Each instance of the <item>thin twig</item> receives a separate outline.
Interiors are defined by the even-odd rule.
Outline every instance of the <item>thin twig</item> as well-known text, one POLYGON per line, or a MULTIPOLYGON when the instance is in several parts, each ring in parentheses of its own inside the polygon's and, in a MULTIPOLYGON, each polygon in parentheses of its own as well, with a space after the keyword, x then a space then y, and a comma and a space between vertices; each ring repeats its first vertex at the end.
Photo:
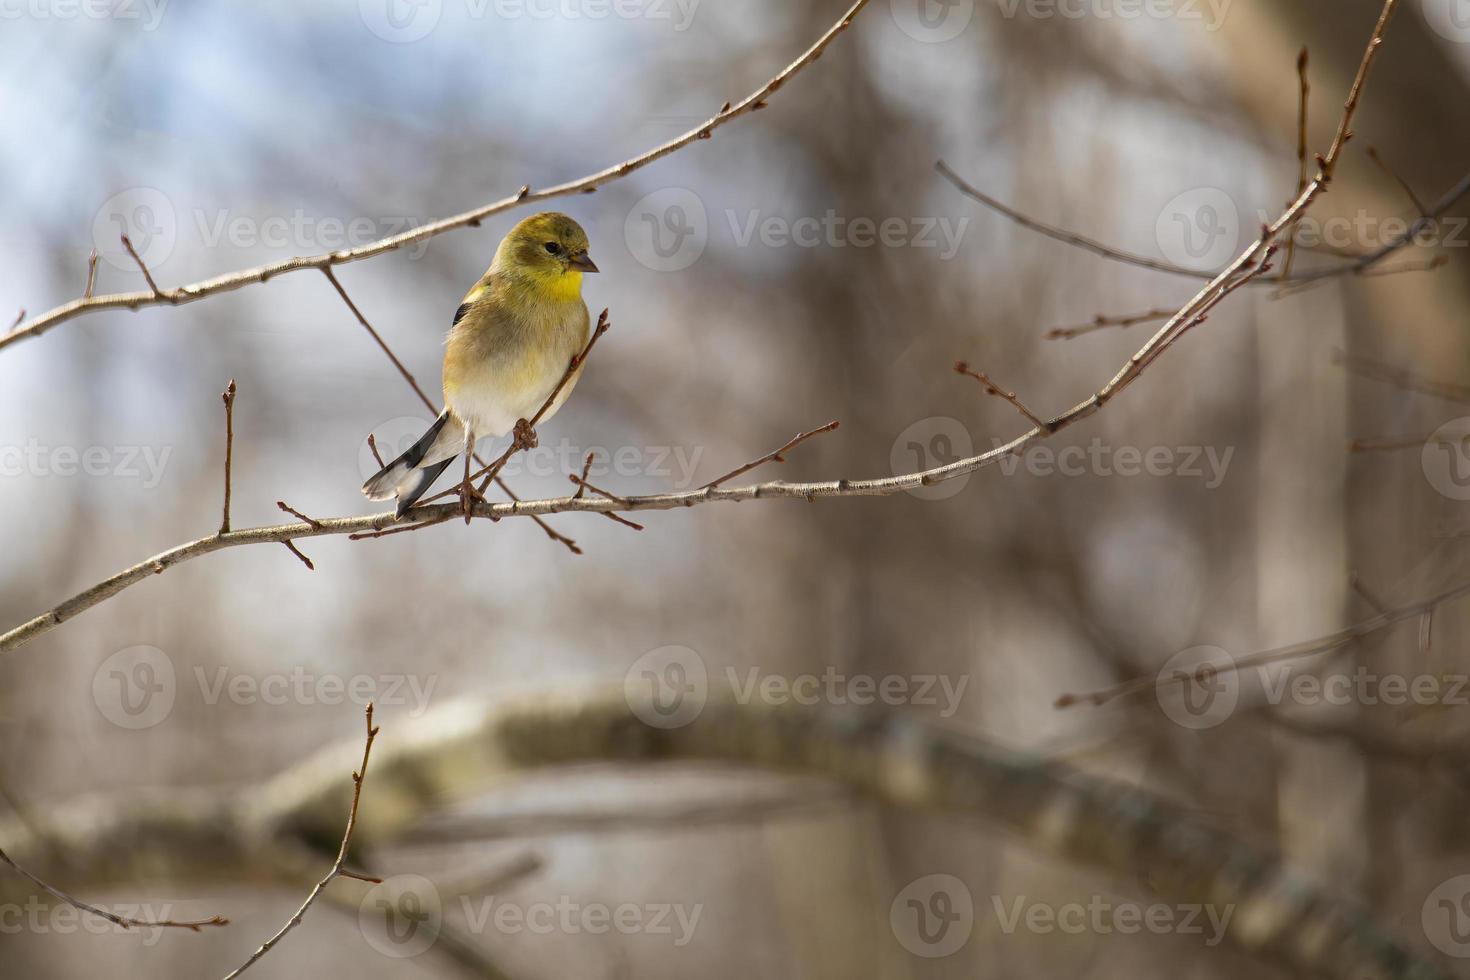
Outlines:
POLYGON ((1334 175, 1336 166, 1347 143, 1354 135, 1351 127, 1363 92, 1382 43, 1387 27, 1396 11, 1399 0, 1386 0, 1364 53, 1344 107, 1334 139, 1327 155, 1319 160, 1319 170, 1318 183, 1327 184, 1334 175))
POLYGON ((385 468, 386 464, 377 447, 375 436, 373 433, 369 433, 367 439, 367 444, 373 457, 379 469, 385 468))
POLYGON ((803 442, 818 435, 837 429, 841 425, 837 419, 820 427, 804 432, 799 433, 778 449, 755 459, 704 485, 701 489, 711 489, 760 466, 767 462, 785 462, 784 454, 803 442))
MULTIPOLYGON (((584 461, 581 475, 568 475, 568 479, 577 486, 577 490, 572 499, 576 500, 584 498, 585 491, 590 490, 606 499, 621 503, 627 499, 617 496, 590 483, 587 478, 596 454, 589 451, 584 461)), ((616 522, 635 530, 641 531, 645 529, 644 525, 632 521, 612 512, 606 512, 605 515, 616 522)))
POLYGON ((606 511, 604 515, 613 521, 636 531, 641 531, 645 530, 645 526, 639 523, 626 518, 614 511, 606 511))
POLYGON ((980 190, 964 180, 945 161, 941 160, 936 163, 936 170, 962 193, 1027 229, 1042 235, 1111 260, 1147 269, 1209 281, 1213 275, 1122 250, 1060 227, 1050 225, 1028 216, 980 190))
POLYGON ((1415 209, 1417 216, 1421 217, 1427 212, 1423 203, 1405 179, 1392 169, 1380 155, 1375 147, 1369 146, 1366 151, 1369 158, 1392 180, 1400 187, 1415 209))
POLYGON ((1010 404, 1031 424, 1040 427, 1044 427, 1048 424, 1034 414, 1020 401, 1015 392, 1002 389, 997 385, 983 372, 971 369, 967 363, 959 360, 954 366, 957 373, 975 379, 983 386, 987 394, 1001 398, 1010 404))
MULTIPOLYGON (((1218 274, 1193 269, 1119 249, 1056 226, 1045 224, 1006 205, 969 184, 942 160, 936 163, 936 170, 964 194, 1031 230, 1050 238, 1123 264, 1211 282, 1218 274)), ((1277 285, 1287 284, 1300 287, 1347 275, 1363 275, 1388 256, 1413 243, 1418 235, 1470 191, 1470 173, 1436 205, 1432 211, 1404 233, 1378 249, 1368 253, 1345 265, 1294 273, 1289 278, 1277 277, 1268 284, 1277 285)), ((1393 268, 1394 274, 1427 271, 1439 266, 1407 265, 1393 268)), ((1319 175, 1318 187, 1326 184, 1319 175)))
POLYGON ((282 500, 278 500, 277 505, 279 509, 294 516, 310 525, 314 528, 321 529, 323 525, 318 521, 292 507, 282 500))
POLYGON ((1349 577, 1349 586, 1354 593, 1364 600, 1375 612, 1381 614, 1387 612, 1389 607, 1367 588, 1358 573, 1354 572, 1349 577))
POLYGON ((21 308, 11 326, 7 332, 7 337, 10 333, 14 333, 20 325, 25 319, 26 312, 25 308, 21 308))
POLYGON ((93 291, 95 284, 96 274, 99 257, 99 251, 94 247, 90 253, 88 261, 88 272, 83 297, 89 299, 92 297, 93 291))
POLYGON ((430 411, 434 411, 434 403, 422 389, 412 374, 396 355, 366 318, 347 293, 330 266, 325 266, 320 269, 351 312, 411 387, 430 411))
MULTIPOLYGON (((1407 261, 1390 265, 1382 265, 1362 269, 1354 273, 1357 277, 1366 278, 1397 275, 1409 272, 1424 272, 1437 270, 1447 264, 1449 260, 1447 255, 1436 255, 1427 260, 1407 261)), ((1285 287, 1286 291, 1303 287, 1285 287)))
MULTIPOLYGON (((1308 48, 1304 46, 1300 51, 1297 63, 1299 82, 1298 148, 1299 178, 1296 190, 1298 196, 1305 190, 1308 180, 1308 121, 1310 86, 1308 74, 1309 56, 1308 48)), ((1286 233, 1286 254, 1280 279, 1289 279, 1296 249, 1297 226, 1293 225, 1286 233)))
POLYGON ((578 486, 577 492, 574 495, 573 499, 580 499, 584 496, 586 488, 586 480, 589 474, 595 458, 595 452, 589 451, 585 457, 580 477, 580 481, 576 481, 578 486))
POLYGON ((578 486, 579 493, 583 490, 591 490, 594 494, 617 503, 626 504, 627 498, 619 496, 597 486, 576 475, 569 475, 568 479, 578 486))
POLYGON ((355 248, 294 258, 233 272, 166 291, 122 293, 73 300, 32 320, 10 336, 0 338, 0 347, 39 335, 68 320, 103 309, 130 308, 166 303, 176 305, 267 281, 281 275, 307 269, 318 269, 366 259, 408 246, 458 228, 477 225, 486 218, 526 204, 592 192, 696 142, 710 138, 716 129, 766 106, 767 100, 787 83, 819 59, 831 43, 845 31, 870 0, 855 0, 838 21, 798 58, 737 104, 725 103, 720 111, 688 132, 622 162, 576 180, 535 191, 527 185, 510 197, 355 248))
POLYGON ((345 830, 336 859, 328 873, 318 881, 296 912, 281 929, 267 940, 242 964, 223 979, 232 980, 243 973, 273 949, 287 933, 299 925, 306 913, 330 883, 338 876, 349 876, 368 881, 378 881, 382 880, 344 871, 344 867, 353 832, 355 828, 363 783, 366 773, 372 746, 380 728, 373 726, 373 705, 370 701, 366 708, 366 739, 360 768, 352 774, 354 787, 351 805, 345 830))
POLYGON ((166 298, 157 285, 146 265, 134 247, 127 235, 123 233, 120 240, 139 268, 155 299, 162 300, 166 298))
POLYGON ((349 540, 354 541, 381 538, 398 534, 412 532, 444 523, 451 519, 451 515, 446 513, 419 523, 376 530, 349 534, 349 540))
MULTIPOLYGON (((1108 259, 1158 271, 1201 279, 1213 279, 1210 274, 1127 252, 1032 218, 983 193, 962 179, 943 161, 938 161, 935 169, 964 194, 1031 230, 1067 244, 1087 250, 1108 259)), ((1272 280, 1273 284, 1292 284, 1299 288, 1346 275, 1365 275, 1384 259, 1407 246, 1470 192, 1470 173, 1468 173, 1404 233, 1347 265, 1298 273, 1272 280)), ((1388 22, 1399 0, 1387 0, 1358 70, 1333 145, 1326 157, 1318 157, 1319 172, 1315 182, 1319 189, 1329 183, 1344 146, 1351 137, 1350 125, 1388 22)), ((1440 267, 1442 263, 1394 267, 1393 273, 1428 271, 1440 267)), ((1276 295, 1286 295, 1289 291, 1283 288, 1276 295)))
POLYGON ((58 900, 81 911, 104 919, 124 929, 134 927, 155 928, 181 928, 196 932, 207 926, 224 926, 230 922, 227 918, 217 915, 208 919, 183 921, 169 920, 150 920, 118 915, 76 899, 48 883, 21 866, 1 849, 0 859, 19 874, 58 900))
POLYGON ((299 549, 290 539, 286 539, 281 543, 306 566, 308 570, 315 571, 314 563, 303 553, 299 549))
MULTIPOLYGON (((1470 582, 1466 582, 1426 599, 1401 608, 1386 611, 1330 634, 1232 659, 1231 663, 1210 665, 1219 673, 1240 671, 1248 668, 1308 657, 1337 649, 1353 641, 1380 631, 1398 623, 1421 616, 1442 604, 1470 593, 1470 582)), ((1192 675, 1176 673, 1161 677, 1156 675, 1139 676, 1109 687, 1083 694, 1064 694, 1057 699, 1054 706, 1061 708, 1082 704, 1101 705, 1118 698, 1162 687, 1189 679, 1192 675)))
MULTIPOLYGON (((581 556, 585 553, 572 538, 557 531, 541 517, 531 514, 532 521, 545 532, 551 540, 562 544, 575 555, 581 556)), ((522 499, 506 483, 502 478, 497 477, 494 483, 514 502, 519 503, 522 499)), ((615 520, 618 520, 614 515, 607 515, 615 520)))
POLYGON ((1435 227, 1440 219, 1470 192, 1470 173, 1466 173, 1461 180, 1443 195, 1429 211, 1412 223, 1406 231, 1377 248, 1363 255, 1347 266, 1296 274, 1290 283, 1273 295, 1277 298, 1315 287, 1333 278, 1346 274, 1364 276, 1433 270, 1443 265, 1443 255, 1427 263, 1378 267, 1383 260, 1416 241, 1424 233, 1435 227))
POLYGON ((1453 402, 1470 403, 1470 386, 1432 379, 1406 369, 1385 362, 1337 349, 1333 353, 1333 363, 1341 364, 1354 374, 1383 382, 1410 391, 1426 394, 1453 402))
POLYGON ((1140 313, 1119 315, 1107 315, 1099 314, 1086 324, 1053 328, 1047 331, 1043 338, 1048 340, 1069 339, 1110 327, 1125 328, 1144 323, 1153 322, 1170 317, 1175 311, 1171 309, 1155 309, 1140 313))
POLYGON ((233 437, 233 406, 236 394, 236 382, 232 377, 222 395, 226 420, 226 441, 224 463, 224 484, 222 518, 219 531, 221 535, 229 533, 231 526, 230 514, 231 510, 233 437))

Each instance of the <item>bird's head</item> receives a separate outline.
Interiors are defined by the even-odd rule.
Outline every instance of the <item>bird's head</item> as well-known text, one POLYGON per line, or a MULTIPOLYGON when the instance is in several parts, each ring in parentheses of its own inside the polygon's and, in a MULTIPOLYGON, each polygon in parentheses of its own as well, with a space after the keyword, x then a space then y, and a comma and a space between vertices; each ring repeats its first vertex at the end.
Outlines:
POLYGON ((578 223, 566 215, 558 212, 546 212, 530 216, 516 225, 505 238, 497 251, 495 266, 499 271, 530 279, 539 285, 560 292, 579 293, 582 273, 600 271, 588 255, 589 243, 586 233, 578 223))

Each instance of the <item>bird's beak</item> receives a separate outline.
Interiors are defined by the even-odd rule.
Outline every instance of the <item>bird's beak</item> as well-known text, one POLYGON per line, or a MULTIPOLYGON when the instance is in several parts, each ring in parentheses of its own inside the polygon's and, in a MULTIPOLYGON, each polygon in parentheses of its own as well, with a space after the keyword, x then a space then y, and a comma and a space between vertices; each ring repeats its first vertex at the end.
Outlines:
POLYGON ((571 268, 582 272, 597 273, 600 271, 597 266, 591 259, 587 252, 585 250, 574 253, 571 257, 569 264, 571 268))

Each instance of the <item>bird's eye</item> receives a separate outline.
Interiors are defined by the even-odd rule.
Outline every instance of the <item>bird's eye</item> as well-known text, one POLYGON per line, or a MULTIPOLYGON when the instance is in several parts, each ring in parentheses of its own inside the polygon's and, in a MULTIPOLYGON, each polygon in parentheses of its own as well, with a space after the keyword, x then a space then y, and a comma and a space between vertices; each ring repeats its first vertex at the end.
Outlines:
POLYGON ((544 247, 547 252, 552 255, 559 255, 562 249, 560 245, 554 241, 549 241, 544 244, 544 247))

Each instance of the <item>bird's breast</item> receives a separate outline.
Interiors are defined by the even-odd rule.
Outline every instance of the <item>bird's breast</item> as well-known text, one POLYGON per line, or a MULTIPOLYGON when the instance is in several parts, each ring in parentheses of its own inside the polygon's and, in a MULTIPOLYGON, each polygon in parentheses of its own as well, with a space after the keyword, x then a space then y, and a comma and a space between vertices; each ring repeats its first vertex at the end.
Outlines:
MULTIPOLYGON (((517 315, 508 315, 491 304, 464 317, 451 334, 445 356, 444 387, 446 402, 458 417, 469 422, 477 437, 505 435, 522 418, 530 419, 540 408, 564 374, 572 358, 583 349, 588 331, 588 313, 579 298, 575 303, 542 304, 517 315)), ((573 387, 571 380, 542 420, 549 418, 573 387)))

